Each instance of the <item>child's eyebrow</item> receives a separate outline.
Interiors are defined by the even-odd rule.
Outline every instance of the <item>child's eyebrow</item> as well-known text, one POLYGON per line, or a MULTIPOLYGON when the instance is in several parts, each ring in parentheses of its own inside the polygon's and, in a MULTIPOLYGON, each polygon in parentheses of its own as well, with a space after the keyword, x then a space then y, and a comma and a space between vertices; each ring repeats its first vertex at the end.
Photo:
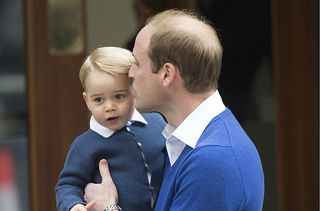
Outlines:
POLYGON ((123 90, 118 90, 112 92, 114 93, 122 93, 129 92, 129 90, 125 89, 123 90))
POLYGON ((91 98, 98 97, 99 97, 103 94, 99 93, 95 93, 95 94, 90 95, 91 98))

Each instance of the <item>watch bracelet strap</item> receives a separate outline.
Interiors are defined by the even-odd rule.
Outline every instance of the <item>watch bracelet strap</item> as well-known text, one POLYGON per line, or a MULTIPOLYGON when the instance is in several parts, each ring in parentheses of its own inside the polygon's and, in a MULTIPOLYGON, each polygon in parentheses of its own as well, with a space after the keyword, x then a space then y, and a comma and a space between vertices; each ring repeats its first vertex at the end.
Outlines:
POLYGON ((122 209, 119 205, 115 204, 110 204, 112 205, 108 205, 104 210, 105 211, 111 211, 116 210, 121 211, 122 209))

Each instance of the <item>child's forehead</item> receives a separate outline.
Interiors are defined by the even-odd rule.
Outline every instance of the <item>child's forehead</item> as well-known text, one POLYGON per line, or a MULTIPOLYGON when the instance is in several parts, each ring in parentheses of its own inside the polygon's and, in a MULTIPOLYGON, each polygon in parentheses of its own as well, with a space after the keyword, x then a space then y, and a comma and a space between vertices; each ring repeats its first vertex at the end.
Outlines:
POLYGON ((129 75, 125 74, 112 74, 105 72, 102 71, 98 72, 89 74, 86 80, 86 85, 92 87, 103 89, 107 87, 114 89, 119 89, 117 88, 123 89, 124 87, 127 88, 131 86, 132 79, 127 76, 129 75))

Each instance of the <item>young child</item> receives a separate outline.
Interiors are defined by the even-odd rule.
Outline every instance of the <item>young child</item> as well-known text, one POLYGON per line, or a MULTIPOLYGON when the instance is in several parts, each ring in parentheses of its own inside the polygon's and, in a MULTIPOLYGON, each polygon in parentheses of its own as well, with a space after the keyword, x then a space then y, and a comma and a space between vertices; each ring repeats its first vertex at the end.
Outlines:
POLYGON ((90 121, 90 129, 76 138, 70 147, 63 169, 60 174, 56 187, 56 195, 57 207, 59 211, 68 211, 84 210, 85 203, 83 196, 85 186, 91 182, 97 183, 101 182, 98 164, 101 159, 107 159, 113 180, 117 186, 119 195, 119 205, 123 210, 138 211, 146 211, 151 210, 161 184, 164 162, 164 139, 161 133, 166 123, 159 113, 149 113, 141 115, 134 107, 134 100, 132 94, 131 80, 127 75, 131 65, 135 60, 130 51, 115 47, 101 47, 92 52, 86 59, 80 70, 79 76, 84 90, 83 96, 88 108, 92 114, 90 121))

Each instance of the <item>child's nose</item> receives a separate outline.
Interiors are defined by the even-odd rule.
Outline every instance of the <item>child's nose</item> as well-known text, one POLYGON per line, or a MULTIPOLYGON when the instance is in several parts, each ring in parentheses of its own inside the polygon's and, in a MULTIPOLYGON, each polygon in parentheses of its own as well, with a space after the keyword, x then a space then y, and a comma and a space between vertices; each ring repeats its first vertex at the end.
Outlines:
POLYGON ((107 102, 105 106, 105 110, 106 112, 115 111, 116 109, 115 105, 111 102, 107 102))

